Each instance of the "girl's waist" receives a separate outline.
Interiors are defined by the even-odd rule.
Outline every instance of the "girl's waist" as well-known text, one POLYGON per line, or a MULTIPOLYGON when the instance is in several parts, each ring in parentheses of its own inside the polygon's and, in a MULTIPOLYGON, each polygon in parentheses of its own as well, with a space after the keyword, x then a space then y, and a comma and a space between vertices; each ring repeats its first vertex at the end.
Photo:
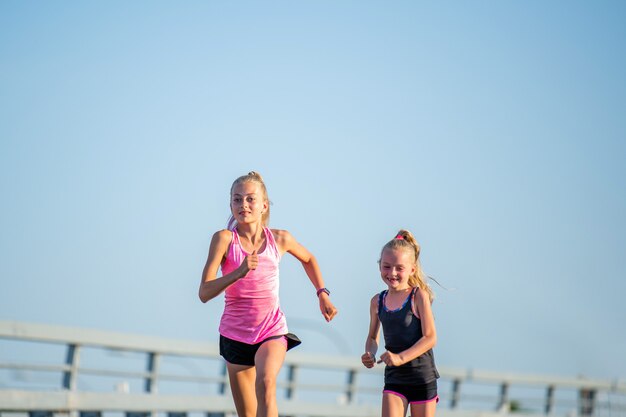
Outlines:
POLYGON ((235 297, 226 297, 225 302, 224 315, 242 315, 242 317, 248 317, 252 315, 257 316, 261 316, 272 313, 280 309, 280 305, 278 297, 247 297, 243 298, 235 297))
POLYGON ((401 340, 395 340, 392 342, 385 340, 385 349, 392 353, 399 353, 412 347, 420 338, 415 339, 411 339, 401 340))
POLYGON ((264 311, 256 310, 225 310, 220 321, 219 331, 222 335, 232 339, 248 343, 254 343, 267 337, 279 334, 284 334, 288 332, 286 319, 281 309, 277 308, 264 311))
POLYGON ((227 293, 224 298, 226 306, 245 306, 247 307, 251 305, 271 305, 280 303, 278 293, 256 292, 238 292, 236 293, 227 293))
MULTIPOLYGON (((411 344, 404 346, 393 345, 389 345, 385 344, 385 350, 395 354, 398 354, 412 347, 415 344, 411 344)), ((425 352, 421 355, 416 358, 417 359, 427 356, 433 356, 433 351, 434 350, 430 349, 429 350, 425 352)))

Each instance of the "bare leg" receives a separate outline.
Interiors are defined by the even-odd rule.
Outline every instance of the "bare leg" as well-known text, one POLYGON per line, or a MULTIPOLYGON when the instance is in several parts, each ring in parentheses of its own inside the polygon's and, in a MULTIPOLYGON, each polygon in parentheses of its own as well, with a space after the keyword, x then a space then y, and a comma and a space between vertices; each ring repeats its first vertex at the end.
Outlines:
POLYGON ((255 364, 257 371, 255 386, 258 405, 257 417, 278 417, 278 412, 276 402, 276 380, 286 354, 286 347, 284 341, 280 340, 269 340, 261 345, 255 356, 255 364))
POLYGON ((408 403, 406 399, 397 395, 388 393, 383 393, 382 410, 382 417, 405 417, 407 411, 408 403))
POLYGON ((434 417, 437 403, 438 401, 435 400, 422 403, 415 403, 410 405, 411 413, 411 417, 434 417))
POLYGON ((239 365, 227 363, 227 366, 233 399, 239 417, 255 417, 257 412, 257 401, 254 388, 256 373, 255 367, 243 365, 239 365))

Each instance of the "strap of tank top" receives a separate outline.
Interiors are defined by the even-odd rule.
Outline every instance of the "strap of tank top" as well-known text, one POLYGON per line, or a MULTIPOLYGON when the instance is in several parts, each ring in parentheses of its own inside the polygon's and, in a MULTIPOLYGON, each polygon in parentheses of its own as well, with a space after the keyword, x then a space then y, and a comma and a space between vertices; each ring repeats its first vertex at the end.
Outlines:
POLYGON ((410 297, 411 297, 410 301, 411 311, 415 317, 419 319, 420 318, 418 314, 417 313, 416 307, 414 302, 415 294, 418 288, 419 287, 414 287, 411 293, 410 297))
POLYGON ((383 302, 385 295, 386 294, 388 290, 384 290, 379 294, 378 301, 378 311, 380 315, 380 312, 384 311, 384 306, 383 302))
POLYGON ((266 246, 271 244, 272 247, 276 249, 277 253, 278 251, 278 250, 273 234, 269 228, 265 227, 264 226, 264 231, 266 239, 266 246))
POLYGON ((236 228, 234 228, 232 229, 233 235, 233 239, 231 243, 231 244, 235 243, 236 244, 240 244, 239 239, 238 232, 237 234, 236 228))

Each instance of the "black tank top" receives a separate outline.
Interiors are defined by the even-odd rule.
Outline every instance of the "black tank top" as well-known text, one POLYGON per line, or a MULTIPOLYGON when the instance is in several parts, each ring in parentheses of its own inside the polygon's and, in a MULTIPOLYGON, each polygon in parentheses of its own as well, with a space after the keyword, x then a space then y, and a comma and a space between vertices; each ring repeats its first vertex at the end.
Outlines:
MULTIPOLYGON (((416 290, 414 287, 400 309, 389 311, 384 305, 384 299, 388 291, 384 291, 379 294, 378 305, 378 317, 382 325, 386 350, 393 353, 399 353, 413 346, 423 335, 421 325, 421 320, 416 317, 411 308, 413 296, 416 290)), ((385 383, 392 384, 425 384, 440 378, 434 362, 434 356, 432 348, 420 356, 398 367, 386 366, 385 371, 385 383)))

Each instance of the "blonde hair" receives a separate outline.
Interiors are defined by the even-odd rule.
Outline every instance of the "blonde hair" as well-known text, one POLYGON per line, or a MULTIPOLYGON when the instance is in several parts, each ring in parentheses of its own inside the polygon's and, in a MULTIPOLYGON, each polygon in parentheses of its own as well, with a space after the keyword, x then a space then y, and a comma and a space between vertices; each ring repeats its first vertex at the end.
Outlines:
POLYGON ((415 263, 416 270, 414 274, 410 275, 408 282, 409 286, 419 288, 427 292, 431 303, 434 299, 434 293, 427 283, 428 276, 422 270, 419 262, 420 246, 410 231, 401 229, 397 233, 394 238, 384 245, 381 251, 381 256, 379 260, 379 264, 381 261, 383 252, 387 249, 394 250, 403 250, 413 254, 415 263))
MULTIPOLYGON (((267 227, 269 225, 270 213, 270 202, 268 196, 266 187, 261 175, 257 172, 251 170, 248 174, 238 177, 233 183, 230 190, 230 196, 232 200, 233 189, 237 185, 250 182, 258 184, 262 194, 263 200, 268 203, 267 210, 263 213, 262 218, 263 227, 267 227)), ((237 226, 237 222, 231 213, 227 225, 228 230, 233 230, 237 226)))

